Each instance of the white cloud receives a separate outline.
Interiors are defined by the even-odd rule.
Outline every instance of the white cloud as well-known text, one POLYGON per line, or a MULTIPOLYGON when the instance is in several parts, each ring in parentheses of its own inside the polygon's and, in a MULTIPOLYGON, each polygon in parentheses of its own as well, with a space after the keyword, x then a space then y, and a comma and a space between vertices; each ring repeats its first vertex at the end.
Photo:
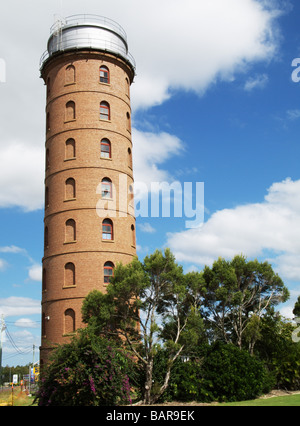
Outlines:
POLYGON ((0 258, 0 271, 4 271, 5 270, 7 266, 7 262, 4 260, 0 258))
POLYGON ((43 183, 44 177, 44 153, 42 147, 38 148, 24 142, 19 142, 6 145, 0 145, 0 207, 8 207, 17 206, 27 211, 31 211, 37 209, 42 208, 43 204, 43 199, 44 187, 43 183))
POLYGON ((272 9, 263 8, 267 3, 250 0, 219 0, 201 1, 187 0, 184 4, 181 0, 164 1, 154 0, 148 4, 139 0, 132 2, 135 12, 134 17, 138 16, 129 31, 131 49, 136 58, 138 67, 138 77, 133 88, 133 104, 135 108, 146 107, 161 103, 171 96, 173 89, 191 90, 197 93, 201 94, 219 80, 232 81, 236 73, 243 72, 248 69, 248 65, 257 61, 265 60, 269 61, 275 55, 278 43, 278 33, 276 25, 276 19, 280 13, 276 8, 275 2, 268 2, 272 9))
POLYGON ((300 180, 294 181, 287 179, 281 182, 273 184, 268 190, 265 200, 261 203, 242 205, 232 209, 226 209, 218 211, 209 218, 202 228, 173 233, 169 233, 167 244, 172 250, 179 261, 185 261, 190 263, 202 265, 206 264, 211 265, 219 256, 229 259, 238 254, 243 254, 250 257, 258 257, 269 253, 272 262, 282 277, 286 279, 299 280, 300 272, 300 180))
POLYGON ((300 110, 298 109, 294 109, 292 110, 288 110, 287 113, 287 118, 292 121, 295 120, 299 119, 300 117, 300 110))
POLYGON ((29 269, 28 276, 29 274, 29 279, 40 282, 42 281, 42 266, 38 264, 33 264, 29 269))
POLYGON ((26 250, 13 245, 11 246, 0 247, 0 252, 3 253, 12 253, 16 254, 21 253, 27 255, 27 251, 26 250))
MULTIPOLYGON (((129 49, 136 59, 138 75, 132 88, 132 103, 135 110, 160 104, 173 95, 174 89, 190 90, 200 94, 219 80, 232 81, 235 74, 246 70, 248 65, 261 60, 270 60, 275 55, 278 42, 276 18, 280 15, 276 1, 260 2, 253 0, 212 0, 208 1, 154 0, 147 2, 136 0, 113 0, 105 5, 105 15, 117 21, 125 28, 128 35, 129 49)), ((43 82, 39 78, 38 61, 45 49, 54 14, 60 13, 65 16, 81 13, 99 14, 99 0, 87 0, 83 8, 81 0, 65 0, 60 9, 55 2, 34 0, 29 3, 12 0, 4 5, 1 12, 0 45, 1 56, 6 66, 6 82, 0 85, 0 207, 20 207, 26 211, 42 208, 43 204, 45 104, 45 93, 43 82), (15 18, 11 26, 11 16, 15 18), (18 14, 14 14, 17 6, 18 14)), ((165 180, 166 172, 158 167, 161 163, 158 157, 154 159, 150 150, 144 155, 136 149, 136 156, 146 168, 145 177, 149 180, 154 175, 157 180, 165 180), (145 156, 150 154, 150 160, 145 156)), ((139 132, 134 135, 134 143, 137 148, 140 139, 149 139, 149 135, 139 132)), ((136 174, 138 178, 141 173, 137 166, 136 174)), ((168 135, 168 140, 174 142, 174 137, 168 135)))
POLYGON ((30 320, 32 319, 26 318, 21 318, 17 320, 14 325, 17 327, 22 328, 40 328, 40 326, 37 322, 30 320))
POLYGON ((152 227, 150 223, 143 223, 138 225, 140 230, 142 231, 140 232, 149 233, 155 233, 156 231, 156 229, 152 227))
POLYGON ((267 84, 269 80, 268 76, 265 74, 261 74, 263 75, 258 75, 254 77, 249 78, 246 82, 244 88, 245 90, 250 92, 251 91, 257 88, 264 88, 267 84))
POLYGON ((41 305, 40 300, 35 300, 30 298, 20 297, 15 297, 14 296, 7 298, 0 298, 0 315, 4 314, 4 317, 27 315, 40 314, 41 310, 41 305))
POLYGON ((184 148, 183 142, 175 136, 164 132, 160 133, 142 132, 133 128, 134 152, 133 150, 134 172, 136 187, 141 183, 149 189, 152 182, 158 182, 169 181, 173 178, 168 172, 160 167, 163 164, 174 155, 178 155, 183 152, 184 148))

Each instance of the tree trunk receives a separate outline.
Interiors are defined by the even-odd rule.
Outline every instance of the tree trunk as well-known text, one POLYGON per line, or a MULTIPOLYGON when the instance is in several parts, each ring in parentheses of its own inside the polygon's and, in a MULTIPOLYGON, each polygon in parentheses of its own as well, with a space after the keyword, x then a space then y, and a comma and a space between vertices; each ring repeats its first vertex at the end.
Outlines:
POLYGON ((146 376, 145 387, 144 402, 146 405, 150 405, 152 403, 151 398, 152 383, 153 371, 153 358, 151 358, 147 364, 146 369, 146 376))

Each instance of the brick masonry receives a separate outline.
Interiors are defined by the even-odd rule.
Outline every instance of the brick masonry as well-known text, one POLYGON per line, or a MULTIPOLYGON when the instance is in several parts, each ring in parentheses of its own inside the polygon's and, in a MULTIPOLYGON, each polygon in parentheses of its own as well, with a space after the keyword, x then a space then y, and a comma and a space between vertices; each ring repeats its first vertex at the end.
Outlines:
POLYGON ((55 345, 68 342, 77 329, 83 326, 81 319, 81 306, 84 299, 94 288, 104 292, 107 285, 104 281, 104 264, 111 261, 115 267, 120 262, 127 264, 136 256, 135 227, 132 188, 133 181, 132 156, 130 89, 134 76, 132 68, 120 58, 110 54, 90 50, 66 52, 52 57, 44 64, 41 73, 47 88, 46 125, 45 218, 45 244, 43 264, 42 319, 42 344, 40 352, 41 365, 47 361, 50 351, 55 345), (102 239, 102 222, 105 217, 111 219, 113 226, 112 240, 102 239), (101 141, 104 137, 111 142, 111 158, 101 158, 101 141), (112 197, 102 197, 102 187, 101 182, 105 177, 112 181, 112 197), (110 107, 110 120, 100 120, 100 102, 107 102, 110 107), (100 82, 100 68, 103 64, 110 70, 110 84, 100 82))

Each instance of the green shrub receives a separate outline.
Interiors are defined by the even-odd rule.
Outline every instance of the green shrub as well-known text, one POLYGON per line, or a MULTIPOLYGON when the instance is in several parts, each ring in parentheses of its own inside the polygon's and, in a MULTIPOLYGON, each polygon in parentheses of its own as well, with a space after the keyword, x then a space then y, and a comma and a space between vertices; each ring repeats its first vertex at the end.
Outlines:
POLYGON ((131 403, 130 390, 130 386, 128 374, 132 369, 132 361, 121 352, 112 347, 111 342, 102 338, 93 335, 89 336, 88 331, 83 331, 68 344, 58 347, 52 355, 51 361, 42 374, 37 399, 39 406, 108 406, 126 404, 131 403))
POLYGON ((264 392, 270 390, 273 383, 269 374, 262 363, 246 351, 240 349, 233 345, 217 342, 208 351, 202 366, 202 378, 200 383, 199 398, 205 401, 209 401, 213 400, 220 401, 240 401, 254 399, 264 392))
MULTIPOLYGON (((177 360, 172 370, 169 386, 162 398, 161 402, 166 400, 210 402, 215 401, 237 401, 253 399, 263 393, 271 390, 274 384, 274 378, 267 371, 261 362, 254 357, 250 356, 248 352, 240 349, 233 345, 217 342, 211 346, 207 345, 201 347, 198 351, 198 356, 187 362, 177 360)), ((155 380, 161 383, 166 365, 166 357, 162 351, 154 365, 154 372, 155 380)))

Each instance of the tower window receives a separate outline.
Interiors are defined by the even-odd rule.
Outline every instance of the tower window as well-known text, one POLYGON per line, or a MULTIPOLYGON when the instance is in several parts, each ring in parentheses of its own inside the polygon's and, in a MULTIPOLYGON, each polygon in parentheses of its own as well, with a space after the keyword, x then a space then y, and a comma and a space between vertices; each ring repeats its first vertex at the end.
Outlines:
POLYGON ((66 200, 72 200, 76 198, 76 183, 74 179, 72 178, 68 178, 65 183, 66 187, 66 195, 65 193, 66 200))
POLYGON ((47 186, 45 189, 45 208, 48 208, 49 206, 49 189, 47 186))
POLYGON ((65 74, 65 85, 74 84, 76 80, 76 71, 74 66, 72 65, 68 65, 70 66, 67 66, 65 74))
POLYGON ((75 140, 73 139, 68 139, 66 142, 65 155, 65 159, 67 160, 76 158, 76 149, 75 140))
POLYGON ((113 240, 113 224, 111 220, 109 219, 105 219, 102 223, 102 239, 105 240, 113 240))
POLYGON ((129 166, 132 170, 132 152, 131 148, 128 148, 128 168, 129 166))
POLYGON ((104 265, 104 284, 109 284, 111 280, 111 279, 114 275, 114 264, 111 262, 106 262, 104 265))
POLYGON ((44 234, 44 249, 47 249, 49 245, 49 240, 48 233, 49 235, 48 228, 49 227, 45 227, 44 234))
POLYGON ((105 178, 102 180, 101 187, 102 198, 112 198, 112 183, 110 179, 109 178, 105 178))
POLYGON ((110 82, 110 74, 109 69, 105 66, 101 66, 100 69, 100 82, 103 83, 109 84, 110 82))
POLYGON ((76 224, 75 220, 71 219, 70 219, 66 221, 65 238, 65 242, 69 243, 70 242, 75 242, 76 240, 76 224))
POLYGON ((46 314, 44 313, 42 313, 42 336, 45 337, 46 337, 46 314))
POLYGON ((101 158, 111 158, 111 144, 109 140, 107 139, 102 139, 101 144, 101 158))
POLYGON ((127 111, 126 118, 127 122, 126 120, 127 129, 130 133, 131 131, 131 118, 129 113, 127 111))
POLYGON ((135 229, 134 225, 131 225, 132 242, 132 244, 135 248, 136 242, 135 233, 135 229))
POLYGON ((65 116, 66 121, 71 121, 76 119, 76 111, 75 102, 71 101, 69 101, 66 105, 66 118, 65 116))
POLYGON ((49 98, 51 90, 50 85, 50 80, 51 82, 50 77, 48 77, 47 82, 47 95, 49 98))
POLYGON ((46 169, 47 171, 50 167, 50 158, 49 149, 47 149, 46 152, 46 169))
POLYGON ((66 286, 75 286, 75 266, 74 264, 70 262, 65 265, 65 269, 64 284, 66 286))
POLYGON ((127 96, 130 97, 130 84, 128 78, 126 78, 125 81, 125 88, 127 96))
POLYGON ((110 107, 108 103, 104 101, 100 103, 100 119, 105 120, 110 120, 110 107))
POLYGON ((42 280, 42 291, 46 291, 47 289, 47 272, 45 268, 43 269, 42 280))
POLYGON ((47 132, 50 131, 50 114, 48 111, 46 118, 46 130, 47 132))
POLYGON ((64 334, 69 334, 74 333, 76 329, 75 326, 75 313, 73 309, 67 309, 64 314, 64 334))

